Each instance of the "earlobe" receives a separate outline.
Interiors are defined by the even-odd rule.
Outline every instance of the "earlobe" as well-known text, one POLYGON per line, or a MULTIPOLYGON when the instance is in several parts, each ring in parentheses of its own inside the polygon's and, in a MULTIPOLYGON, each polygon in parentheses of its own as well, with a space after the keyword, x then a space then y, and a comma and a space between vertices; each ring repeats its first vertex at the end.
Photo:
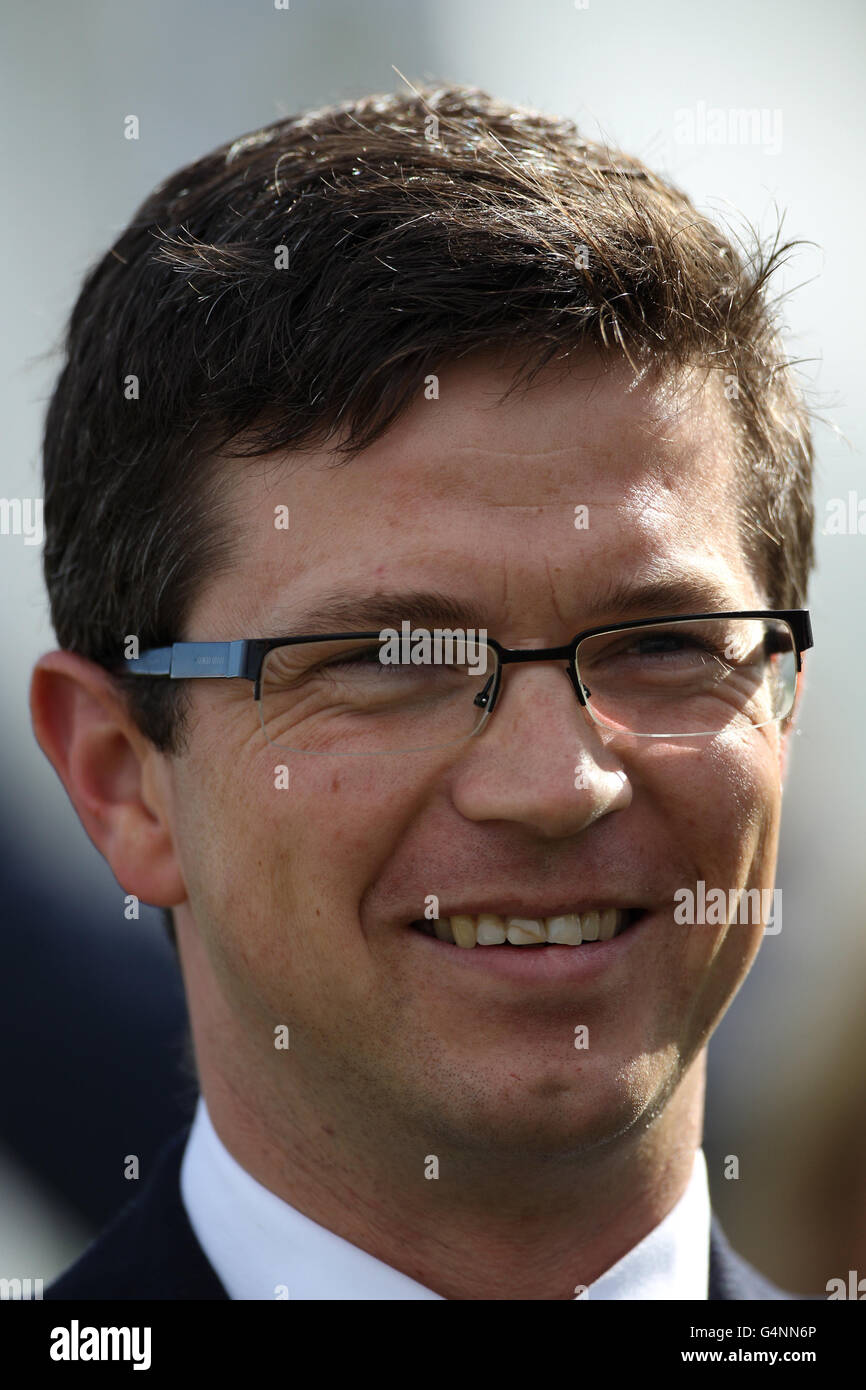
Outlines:
POLYGON ((151 761, 162 757, 138 730, 114 681, 100 666, 74 653, 58 650, 39 659, 34 670, 30 692, 31 717, 37 740, 58 774, 91 841, 109 863, 119 883, 128 892, 155 906, 175 906, 186 899, 185 889, 174 849, 167 798, 160 800, 151 789, 160 780, 146 775, 151 761))

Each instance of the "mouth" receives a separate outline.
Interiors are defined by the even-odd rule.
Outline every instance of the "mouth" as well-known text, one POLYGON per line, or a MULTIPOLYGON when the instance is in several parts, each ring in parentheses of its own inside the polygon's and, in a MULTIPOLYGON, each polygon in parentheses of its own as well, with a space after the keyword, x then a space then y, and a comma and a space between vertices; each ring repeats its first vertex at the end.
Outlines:
POLYGON ((445 915, 433 921, 417 919, 408 924, 413 930, 444 944, 468 950, 478 947, 537 947, 595 948, 627 932, 648 914, 641 908, 600 907, 585 911, 535 917, 490 913, 445 915))

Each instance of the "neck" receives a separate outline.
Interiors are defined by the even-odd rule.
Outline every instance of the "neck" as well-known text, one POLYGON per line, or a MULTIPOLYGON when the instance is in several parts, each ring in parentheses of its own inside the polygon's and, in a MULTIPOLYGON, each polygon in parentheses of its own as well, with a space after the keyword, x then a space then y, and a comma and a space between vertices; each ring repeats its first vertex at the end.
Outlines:
POLYGON ((285 1090, 285 1069, 262 1085, 260 1060, 256 1091, 248 1083, 256 1068, 234 1047, 218 1053, 196 1041, 202 1089, 214 1127, 229 1152, 258 1182, 315 1221, 448 1300, 573 1299, 578 1286, 589 1286, 660 1223, 686 1190, 701 1137, 706 1054, 701 1052, 660 1111, 613 1138, 554 1154, 459 1142, 454 1136, 433 1135, 433 1125, 413 1122, 364 1096, 362 1105, 318 1076, 313 1085, 293 1069, 291 1094, 285 1090))

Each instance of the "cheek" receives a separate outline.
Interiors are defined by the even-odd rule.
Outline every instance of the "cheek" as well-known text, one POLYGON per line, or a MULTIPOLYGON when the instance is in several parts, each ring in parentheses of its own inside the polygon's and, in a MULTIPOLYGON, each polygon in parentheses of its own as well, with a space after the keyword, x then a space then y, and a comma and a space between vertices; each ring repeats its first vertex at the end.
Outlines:
POLYGON ((721 889, 729 906, 731 893, 746 889, 760 889, 768 903, 774 880, 781 799, 778 732, 773 728, 719 736, 700 749, 658 750, 648 760, 652 765, 643 783, 665 838, 668 862, 676 867, 670 887, 669 946, 679 969, 672 973, 684 983, 684 993, 694 992, 696 979, 704 977, 703 1004, 712 1012, 745 975, 763 940, 763 926, 752 919, 719 924, 697 921, 691 925, 674 920, 677 890, 690 890, 698 907, 698 885, 702 880, 706 894, 721 889))
POLYGON ((363 895, 393 851, 419 803, 418 778, 410 780, 410 768, 391 770, 382 762, 360 759, 303 758, 272 746, 259 747, 251 742, 217 758, 204 743, 184 765, 176 802, 183 809, 178 826, 178 843, 193 914, 223 957, 253 973, 284 968, 292 973, 318 970, 316 941, 327 940, 330 971, 336 942, 341 941, 341 957, 358 965, 365 947, 357 916, 363 895), (327 922, 327 938, 312 929, 327 922))
POLYGON ((273 758, 236 751, 227 755, 226 747, 211 749, 203 739, 197 739, 194 748, 181 760, 176 773, 177 782, 175 836, 193 919, 215 963, 232 974, 253 949, 264 923, 262 908, 270 903, 279 865, 272 860, 267 827, 269 798, 279 795, 274 789, 273 758))
POLYGON ((643 782, 675 850, 674 863, 685 861, 708 886, 727 888, 741 887, 751 873, 775 868, 775 850, 781 805, 779 750, 775 729, 722 734, 699 747, 666 748, 647 760, 643 782))

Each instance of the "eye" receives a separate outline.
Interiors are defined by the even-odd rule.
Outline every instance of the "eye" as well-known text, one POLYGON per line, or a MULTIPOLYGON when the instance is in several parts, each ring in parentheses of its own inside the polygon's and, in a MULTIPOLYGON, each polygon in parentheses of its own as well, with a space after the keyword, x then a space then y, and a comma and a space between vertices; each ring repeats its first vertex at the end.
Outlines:
POLYGON ((392 663, 383 663, 380 659, 380 647, 373 646, 340 654, 320 663, 320 669, 374 667, 380 671, 392 663))
POLYGON ((711 638, 697 635, 691 632, 651 631, 644 633, 636 632, 628 633, 593 653, 595 659, 610 660, 632 660, 636 661, 682 657, 688 659, 697 656, 711 656, 724 659, 724 650, 711 638))
POLYGON ((699 651, 721 656, 722 652, 717 651, 714 645, 687 633, 657 633, 638 638, 628 650, 628 655, 634 651, 638 656, 674 655, 699 651))

